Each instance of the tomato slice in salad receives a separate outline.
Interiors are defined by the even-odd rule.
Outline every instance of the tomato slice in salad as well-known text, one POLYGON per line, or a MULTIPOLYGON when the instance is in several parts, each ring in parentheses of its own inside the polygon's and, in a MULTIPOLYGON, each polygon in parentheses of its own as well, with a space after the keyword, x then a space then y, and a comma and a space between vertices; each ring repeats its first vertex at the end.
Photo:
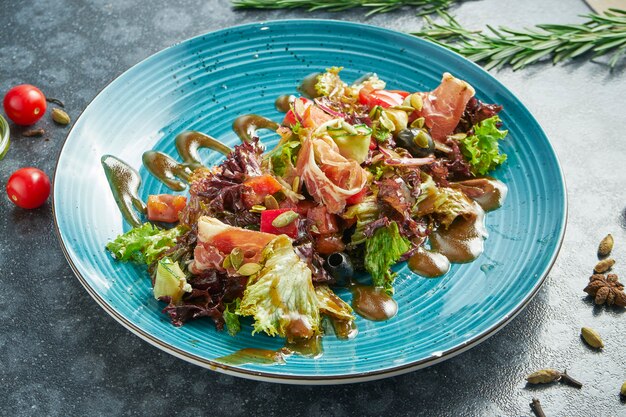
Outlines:
POLYGON ((263 197, 267 195, 274 194, 282 189, 282 185, 271 175, 266 174, 259 176, 250 178, 243 183, 252 188, 255 193, 259 196, 263 197))
POLYGON ((408 92, 397 90, 378 90, 374 89, 370 86, 364 86, 359 92, 359 102, 370 107, 379 106, 386 108, 401 105, 405 97, 409 95, 408 92))
POLYGON ((161 194, 159 195, 149 195, 147 205, 147 216, 149 221, 158 221, 171 223, 179 220, 178 214, 185 208, 187 199, 184 196, 167 194, 161 194))
POLYGON ((298 237, 298 223, 299 219, 297 219, 288 225, 284 227, 280 227, 278 228, 273 226, 272 223, 279 215, 288 211, 293 210, 290 208, 283 208, 279 209, 264 210, 261 214, 260 231, 277 235, 284 234, 294 239, 298 237))

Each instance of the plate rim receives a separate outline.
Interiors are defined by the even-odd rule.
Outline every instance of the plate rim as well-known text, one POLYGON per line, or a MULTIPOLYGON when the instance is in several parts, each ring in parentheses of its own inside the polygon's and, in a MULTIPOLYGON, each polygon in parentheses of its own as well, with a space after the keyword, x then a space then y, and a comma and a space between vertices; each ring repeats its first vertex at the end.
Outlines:
POLYGON ((306 385, 321 385, 344 384, 376 380, 400 375, 436 364, 453 357, 476 346, 495 334, 514 319, 528 304, 539 291, 554 265, 562 247, 567 226, 569 205, 567 187, 563 170, 557 153, 541 125, 521 100, 494 76, 483 68, 459 54, 422 38, 388 28, 357 22, 332 19, 281 19, 253 22, 226 27, 194 36, 175 43, 154 53, 131 66, 105 84, 88 103, 68 132, 57 158, 53 179, 52 210, 55 233, 63 253, 77 279, 101 308, 129 331, 160 350, 191 363, 211 370, 230 375, 258 381, 306 385), (466 340, 461 344, 445 351, 439 356, 434 356, 388 368, 354 373, 319 376, 313 375, 280 374, 264 371, 256 371, 225 364, 184 351, 159 339, 124 317, 90 286, 70 256, 68 248, 60 230, 56 207, 57 174, 61 159, 66 150, 67 140, 72 134, 78 122, 96 99, 114 82, 138 66, 179 45, 207 37, 211 37, 234 30, 243 30, 262 26, 299 24, 325 24, 347 26, 399 36, 426 44, 456 58, 486 74, 497 86, 511 95, 536 124, 555 160, 557 171, 561 181, 560 193, 563 197, 563 211, 559 221, 560 231, 557 244, 540 278, 532 289, 512 310, 488 329, 466 340))

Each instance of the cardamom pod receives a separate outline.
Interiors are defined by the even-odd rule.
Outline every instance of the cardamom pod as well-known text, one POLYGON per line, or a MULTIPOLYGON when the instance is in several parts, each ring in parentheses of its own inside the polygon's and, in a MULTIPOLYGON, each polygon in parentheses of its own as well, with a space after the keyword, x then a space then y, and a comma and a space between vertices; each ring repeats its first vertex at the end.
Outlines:
POLYGON ((267 209, 278 209, 279 207, 279 205, 276 199, 276 198, 271 195, 267 195, 264 199, 264 202, 267 209))
POLYGON ((234 248, 231 252, 228 258, 230 258, 230 262, 233 268, 238 269, 239 269, 242 264, 244 260, 244 255, 241 249, 239 248, 234 248))
POLYGON ((621 391, 620 392, 623 397, 626 397, 626 382, 624 382, 621 387, 621 391))
POLYGON ((64 125, 68 125, 71 121, 70 117, 69 116, 66 112, 62 110, 57 108, 53 108, 51 114, 52 118, 57 124, 64 125))
POLYGON ((241 275, 246 276, 250 276, 260 271, 261 269, 261 265, 257 263, 246 263, 239 268, 237 272, 241 275))
POLYGON ((594 272, 599 273, 603 273, 609 270, 615 264, 615 260, 612 258, 608 258, 598 262, 594 268, 594 272))
POLYGON ((614 244, 614 240, 611 234, 607 234, 602 240, 599 245, 598 249, 598 253, 597 251, 599 257, 603 257, 608 256, 611 252, 613 248, 614 244))
POLYGON ((277 216, 272 222, 272 226, 276 228, 280 228, 285 227, 289 225, 295 221, 299 216, 298 214, 291 210, 289 210, 277 216))
POLYGON ((550 383, 559 380, 562 376, 561 372, 554 369, 544 369, 537 371, 528 375, 526 379, 528 383, 533 384, 541 384, 550 383))
POLYGON ((604 347, 604 344, 598 332, 593 329, 584 326, 581 330, 581 334, 584 341, 590 346, 596 349, 600 349, 604 347))

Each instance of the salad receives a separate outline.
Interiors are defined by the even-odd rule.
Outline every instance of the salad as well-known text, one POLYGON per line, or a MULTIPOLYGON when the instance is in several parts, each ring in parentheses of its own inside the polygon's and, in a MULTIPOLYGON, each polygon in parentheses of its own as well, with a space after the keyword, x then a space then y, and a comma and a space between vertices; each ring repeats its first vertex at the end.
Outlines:
POLYGON ((349 85, 339 77, 341 68, 334 67, 306 78, 300 89, 305 95, 279 97, 276 107, 287 112, 280 124, 259 116, 245 115, 233 124, 243 142, 232 149, 199 132, 185 132, 176 139, 183 163, 151 150, 143 156, 148 169, 172 189, 181 190, 189 184, 189 196, 169 194, 150 195, 146 206, 131 190, 140 187, 137 179, 122 186, 111 180, 116 172, 137 173, 112 156, 103 156, 103 164, 121 210, 134 227, 105 246, 115 259, 145 264, 151 278, 154 297, 164 303, 164 311, 176 326, 201 317, 210 317, 218 329, 226 329, 232 336, 241 331, 243 321, 250 322, 254 332, 286 338, 288 342, 311 340, 330 330, 323 319, 328 318, 337 336, 347 338, 355 336, 355 312, 370 320, 387 320, 398 311, 393 297, 396 274, 391 267, 405 260, 416 274, 410 280, 445 275, 452 262, 469 262, 481 254, 486 233, 483 222, 485 212, 499 207, 506 195, 506 185, 486 175, 507 160, 498 143, 507 135, 498 116, 502 106, 480 102, 470 84, 445 72, 438 88, 428 92, 410 92, 387 89, 384 81, 371 73, 349 85), (197 156, 198 147, 211 147, 227 156, 218 166, 204 167, 197 156), (262 128, 275 130, 280 137, 277 147, 265 152, 255 130, 262 128), (352 306, 334 293, 338 286, 352 290, 352 306), (133 210, 144 211, 148 221, 142 224, 133 210))

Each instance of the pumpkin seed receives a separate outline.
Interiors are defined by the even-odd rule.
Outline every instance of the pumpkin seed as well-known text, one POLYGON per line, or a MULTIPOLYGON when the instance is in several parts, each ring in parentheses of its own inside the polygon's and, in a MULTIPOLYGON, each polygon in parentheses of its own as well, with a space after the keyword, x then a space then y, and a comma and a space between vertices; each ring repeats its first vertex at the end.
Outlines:
POLYGON ((297 192, 298 192, 300 184, 300 177, 296 177, 298 176, 294 177, 292 184, 292 191, 297 192))
POLYGON ((276 198, 271 195, 267 195, 264 199, 265 207, 268 209, 278 209, 279 207, 279 205, 276 199, 276 198))
POLYGON ((239 269, 242 264, 244 260, 244 256, 242 250, 239 248, 234 248, 231 252, 229 256, 230 262, 234 269, 239 269))
POLYGON ((272 226, 276 228, 280 228, 285 227, 289 225, 295 221, 299 216, 298 214, 291 210, 289 210, 277 216, 272 222, 272 226))
POLYGON ((421 128, 423 127, 425 122, 425 118, 423 117, 419 117, 412 122, 410 126, 413 128, 421 128))
POLYGON ((246 263, 239 268, 237 272, 241 275, 246 276, 250 276, 260 271, 261 269, 261 265, 257 263, 246 263))

